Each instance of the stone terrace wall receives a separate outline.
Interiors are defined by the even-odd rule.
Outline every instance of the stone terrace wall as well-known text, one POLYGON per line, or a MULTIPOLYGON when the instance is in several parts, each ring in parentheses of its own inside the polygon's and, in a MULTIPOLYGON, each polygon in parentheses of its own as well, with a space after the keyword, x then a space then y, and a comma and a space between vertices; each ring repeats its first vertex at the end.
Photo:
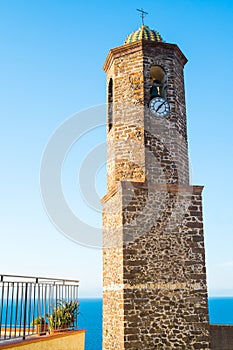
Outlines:
POLYGON ((211 348, 211 350, 232 350, 233 348, 233 325, 210 325, 211 348))

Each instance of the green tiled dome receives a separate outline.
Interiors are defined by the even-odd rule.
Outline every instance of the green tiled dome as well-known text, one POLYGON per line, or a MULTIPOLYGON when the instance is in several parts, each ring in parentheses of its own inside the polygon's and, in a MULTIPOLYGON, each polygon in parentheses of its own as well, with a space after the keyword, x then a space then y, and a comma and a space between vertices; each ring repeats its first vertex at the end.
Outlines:
POLYGON ((132 33, 126 38, 125 43, 126 44, 134 42, 140 40, 146 40, 158 42, 162 42, 163 40, 159 33, 157 31, 151 30, 148 26, 142 25, 138 30, 132 33))

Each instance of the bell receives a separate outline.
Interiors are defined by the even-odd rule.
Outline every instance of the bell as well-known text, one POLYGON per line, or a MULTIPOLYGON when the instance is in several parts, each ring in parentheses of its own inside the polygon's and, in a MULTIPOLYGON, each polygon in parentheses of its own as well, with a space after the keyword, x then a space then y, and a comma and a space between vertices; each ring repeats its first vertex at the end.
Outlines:
POLYGON ((152 86, 150 90, 150 97, 151 99, 155 97, 160 96, 160 87, 162 87, 162 83, 160 81, 156 80, 154 80, 152 86))

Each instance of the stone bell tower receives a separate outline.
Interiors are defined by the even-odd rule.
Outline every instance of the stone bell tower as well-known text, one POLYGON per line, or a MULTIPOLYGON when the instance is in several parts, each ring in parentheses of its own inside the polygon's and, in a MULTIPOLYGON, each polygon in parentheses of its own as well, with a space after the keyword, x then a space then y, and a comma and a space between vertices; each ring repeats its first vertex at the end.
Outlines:
POLYGON ((103 271, 103 350, 141 349, 145 350, 166 349, 210 349, 204 242, 202 211, 202 186, 190 186, 189 181, 188 148, 183 68, 187 60, 177 45, 165 43, 159 33, 144 25, 127 37, 125 44, 110 50, 103 68, 107 75, 107 159, 108 191, 103 200, 103 242, 104 248, 103 271))

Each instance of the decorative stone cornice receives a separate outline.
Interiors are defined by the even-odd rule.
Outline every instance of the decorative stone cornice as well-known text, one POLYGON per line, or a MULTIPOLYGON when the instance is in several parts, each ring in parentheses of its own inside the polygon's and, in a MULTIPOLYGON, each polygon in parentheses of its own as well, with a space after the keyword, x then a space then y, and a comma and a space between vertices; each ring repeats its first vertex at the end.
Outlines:
POLYGON ((108 71, 111 66, 114 59, 118 57, 121 57, 125 55, 131 54, 138 51, 142 51, 142 52, 151 47, 163 48, 169 51, 173 51, 181 62, 183 66, 187 63, 187 59, 179 48, 176 44, 170 44, 162 42, 156 42, 145 40, 141 40, 139 41, 138 41, 127 44, 122 45, 117 47, 110 50, 104 64, 103 69, 106 73, 108 71))
POLYGON ((110 50, 104 64, 103 69, 106 73, 112 64, 113 59, 115 59, 115 58, 136 52, 142 50, 142 40, 140 41, 134 42, 129 44, 125 44, 117 47, 110 50))
POLYGON ((186 185, 164 184, 157 184, 145 182, 120 181, 118 185, 114 187, 101 199, 101 203, 105 203, 106 202, 117 193, 120 189, 121 188, 125 189, 129 187, 132 188, 132 185, 134 188, 141 189, 147 189, 160 191, 172 193, 192 193, 194 194, 201 195, 203 190, 204 186, 190 186, 186 185))
POLYGON ((116 186, 114 187, 109 191, 108 192, 101 200, 101 203, 103 203, 107 202, 110 198, 114 196, 119 189, 120 188, 116 186))
POLYGON ((139 189, 148 189, 160 191, 163 191, 171 193, 176 193, 180 192, 184 193, 185 192, 197 194, 201 194, 203 190, 204 186, 191 186, 187 185, 167 184, 159 184, 144 182, 137 182, 121 181, 122 188, 126 188, 129 186, 129 182, 131 189, 133 185, 133 187, 139 189))

